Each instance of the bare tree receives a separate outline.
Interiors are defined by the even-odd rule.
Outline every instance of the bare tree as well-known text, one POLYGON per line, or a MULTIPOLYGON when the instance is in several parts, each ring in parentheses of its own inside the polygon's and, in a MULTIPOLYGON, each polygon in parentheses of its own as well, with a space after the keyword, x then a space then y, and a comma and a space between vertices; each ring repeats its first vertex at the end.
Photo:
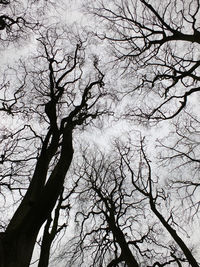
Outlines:
MULTIPOLYGON (((75 142, 86 128, 103 115, 111 114, 107 101, 108 91, 104 84, 106 69, 102 70, 97 57, 88 48, 88 39, 92 35, 82 33, 81 37, 65 27, 40 25, 41 19, 45 14, 43 1, 11 2, 4 0, 0 2, 0 36, 1 44, 27 37, 27 30, 37 30, 37 51, 19 62, 18 67, 9 67, 2 72, 0 92, 0 111, 7 124, 0 127, 0 195, 3 204, 1 210, 8 213, 0 222, 0 267, 29 266, 35 244, 39 243, 41 249, 38 263, 39 267, 48 266, 52 244, 59 233, 66 229, 72 194, 76 191, 77 197, 73 204, 77 208, 76 219, 76 234, 66 247, 63 256, 70 266, 136 266, 199 266, 195 251, 187 243, 180 233, 187 233, 187 225, 182 227, 181 221, 173 207, 173 195, 177 188, 182 201, 181 211, 189 207, 190 214, 198 216, 199 202, 196 194, 199 188, 198 173, 199 168, 198 135, 199 119, 193 115, 187 115, 186 125, 175 123, 177 139, 173 142, 159 141, 162 151, 166 150, 167 154, 161 153, 161 168, 166 162, 170 164, 169 169, 184 170, 184 166, 195 169, 186 173, 195 177, 173 179, 172 174, 168 175, 170 186, 166 192, 162 177, 156 175, 158 168, 147 156, 143 138, 135 145, 130 144, 126 146, 118 142, 110 154, 105 155, 99 151, 92 158, 92 152, 83 151, 83 159, 75 171, 77 180, 74 184, 69 172, 76 148, 75 142), (59 218, 63 210, 67 218, 59 218), (72 187, 71 191, 66 190, 66 185, 72 187), (43 228, 43 236, 37 236, 43 228), (185 198, 190 201, 185 205, 185 198)), ((110 1, 98 0, 90 10, 102 22, 97 35, 100 40, 108 41, 112 49, 112 58, 120 73, 126 80, 125 85, 120 81, 121 87, 112 92, 116 98, 122 96, 126 107, 123 113, 127 118, 137 117, 139 121, 178 119, 183 120, 181 116, 199 91, 199 62, 198 53, 200 33, 198 20, 200 7, 198 1, 177 0, 173 1, 119 0, 110 1)))
POLYGON ((109 4, 105 1, 95 1, 93 8, 89 7, 90 12, 98 17, 104 23, 104 27, 99 29, 99 38, 108 40, 113 48, 113 53, 116 59, 124 71, 126 80, 129 73, 129 83, 126 82, 124 88, 120 92, 131 95, 133 100, 125 114, 135 116, 143 120, 165 120, 170 119, 178 115, 186 106, 192 95, 195 96, 199 91, 199 61, 198 52, 200 34, 199 29, 199 20, 200 8, 199 1, 188 1, 184 0, 178 1, 156 1, 136 0, 128 1, 116 0, 109 4))
POLYGON ((47 4, 42 1, 38 1, 36 2, 31 0, 29 1, 6 1, 2 0, 0 3, 0 12, 1 10, 0 19, 0 38, 1 46, 7 47, 7 45, 13 45, 16 41, 20 41, 20 45, 24 47, 24 41, 30 37, 37 28, 37 30, 41 27, 44 17, 44 13, 42 13, 42 9, 44 11, 47 4), (40 15, 38 10, 40 9, 40 15))
MULTIPOLYGON (((0 267, 23 266, 29 266, 33 250, 39 230, 45 221, 49 222, 50 217, 58 199, 62 196, 63 185, 72 160, 74 151, 73 144, 73 134, 77 127, 87 125, 100 116, 109 112, 104 105, 101 105, 101 99, 106 96, 103 80, 104 75, 99 69, 97 63, 93 64, 93 74, 88 74, 88 68, 85 63, 85 43, 79 38, 74 39, 74 45, 72 40, 72 36, 68 35, 63 29, 56 28, 52 28, 45 31, 38 39, 39 44, 38 51, 39 54, 31 59, 33 66, 23 64, 22 69, 28 76, 28 83, 23 86, 23 91, 24 95, 18 102, 21 107, 19 115, 24 123, 24 127, 17 132, 11 134, 13 139, 10 144, 6 143, 8 147, 2 159, 2 167, 9 165, 9 171, 8 178, 11 184, 20 179, 19 168, 23 176, 22 185, 15 189, 21 194, 20 204, 6 227, 5 232, 0 233, 0 249, 1 253, 0 262, 0 267), (25 146, 27 142, 33 139, 31 142, 34 151, 25 146), (43 125, 42 129, 33 124, 38 121, 43 125), (21 152, 24 148, 30 153, 28 158, 25 154, 21 152), (27 132, 27 137, 23 136, 19 137, 26 128, 27 132), (16 153, 20 153, 20 159, 14 160, 16 153), (87 71, 87 76, 83 74, 87 71), (14 148, 9 150, 9 146, 14 148), (27 169, 24 173, 22 169, 27 169), (34 136, 32 139, 30 133, 34 136)), ((2 146, 8 141, 6 136, 2 146)))
POLYGON ((199 147, 199 121, 198 117, 184 112, 180 118, 173 123, 173 129, 167 138, 164 138, 158 141, 158 146, 160 150, 159 157, 162 166, 166 168, 171 172, 171 176, 168 182, 170 186, 172 191, 176 190, 181 201, 180 205, 184 206, 185 210, 185 214, 191 219, 199 216, 199 203, 198 199, 199 189, 199 166, 200 162, 199 147), (185 205, 187 201, 188 205, 185 205))
POLYGON ((106 155, 97 150, 91 159, 92 151, 84 152, 84 161, 80 169, 76 168, 77 176, 81 177, 82 186, 78 197, 80 202, 81 210, 77 212, 76 219, 80 233, 76 238, 70 241, 71 251, 67 249, 63 255, 65 261, 71 257, 71 261, 67 261, 70 266, 84 265, 84 264, 107 266, 167 266, 172 264, 174 266, 199 266, 190 249, 179 235, 178 231, 182 229, 175 211, 171 207, 167 207, 169 202, 169 197, 165 191, 158 183, 158 179, 153 177, 150 162, 147 158, 144 148, 144 141, 141 139, 141 145, 132 147, 123 145, 118 142, 113 152, 113 150, 106 155), (163 232, 163 226, 166 231, 163 232))
POLYGON ((124 156, 120 153, 125 161, 131 175, 132 182, 134 186, 142 195, 147 197, 149 202, 150 208, 151 210, 159 220, 164 227, 168 232, 172 238, 180 248, 188 262, 192 266, 198 266, 197 261, 187 246, 184 241, 177 232, 174 227, 176 223, 174 219, 176 215, 171 211, 168 220, 163 216, 158 207, 161 206, 162 199, 167 202, 167 196, 163 188, 160 189, 155 187, 154 184, 156 180, 153 179, 153 175, 150 161, 147 157, 144 148, 144 138, 141 141, 141 160, 140 165, 143 166, 137 173, 132 169, 129 158, 127 161, 124 156))

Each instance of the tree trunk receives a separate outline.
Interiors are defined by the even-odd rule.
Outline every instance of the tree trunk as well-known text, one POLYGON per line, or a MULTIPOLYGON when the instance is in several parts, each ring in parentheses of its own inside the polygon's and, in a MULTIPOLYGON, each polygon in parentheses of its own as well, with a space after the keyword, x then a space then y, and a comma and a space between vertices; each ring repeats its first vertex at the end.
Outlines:
MULTIPOLYGON (((22 202, 15 213, 6 230, 5 233, 1 233, 0 238, 0 267, 29 267, 34 247, 37 237, 39 231, 44 222, 48 219, 57 201, 62 190, 65 177, 71 163, 73 155, 72 136, 73 127, 67 125, 64 130, 63 134, 63 138, 61 146, 62 147, 60 157, 49 178, 44 187, 37 192, 35 192, 34 203, 30 203, 27 208, 27 202, 22 202)), ((29 195, 29 188, 26 195, 29 195)), ((35 186, 39 186, 37 182, 35 186)), ((35 191, 31 187, 32 192, 35 191)), ((38 181, 38 176, 35 176, 38 181)))
POLYGON ((51 224, 51 219, 48 219, 46 224, 45 227, 42 242, 41 247, 41 251, 39 259, 38 267, 48 267, 49 261, 50 251, 53 239, 54 239, 55 235, 52 238, 52 236, 49 232, 50 222, 51 224))
POLYGON ((110 218, 109 220, 108 218, 109 225, 112 232, 115 238, 121 249, 121 257, 126 263, 128 267, 139 267, 139 265, 136 260, 131 251, 127 243, 123 233, 120 228, 117 227, 115 222, 114 219, 110 218))
POLYGON ((1 233, 0 240, 1 253, 0 258, 0 267, 29 267, 33 249, 35 244, 35 241, 37 236, 37 232, 33 233, 21 232, 16 232, 5 233, 1 233))
POLYGON ((188 261, 189 264, 193 267, 199 267, 199 265, 196 260, 193 256, 191 252, 184 242, 178 235, 174 229, 173 229, 159 212, 156 208, 156 207, 152 199, 150 199, 150 205, 152 210, 157 217, 165 228, 169 233, 173 239, 174 239, 181 249, 185 256, 188 261))

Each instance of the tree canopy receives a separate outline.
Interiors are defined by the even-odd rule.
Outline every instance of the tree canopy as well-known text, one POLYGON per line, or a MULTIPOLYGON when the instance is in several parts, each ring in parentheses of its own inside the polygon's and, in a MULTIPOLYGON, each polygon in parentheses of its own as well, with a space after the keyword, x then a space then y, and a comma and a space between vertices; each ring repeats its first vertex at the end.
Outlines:
POLYGON ((200 42, 200 4, 198 0, 173 0, 160 1, 142 0, 84 1, 59 2, 37 0, 13 1, 1 0, 0 5, 0 43, 2 56, 0 86, 0 110, 1 114, 0 135, 0 196, 1 200, 0 239, 0 267, 56 266, 149 267, 173 266, 196 267, 200 264, 198 235, 199 233, 199 165, 200 161, 199 146, 199 83, 200 79, 199 72, 200 61, 198 53, 200 42), (69 14, 74 22, 70 24, 69 14))

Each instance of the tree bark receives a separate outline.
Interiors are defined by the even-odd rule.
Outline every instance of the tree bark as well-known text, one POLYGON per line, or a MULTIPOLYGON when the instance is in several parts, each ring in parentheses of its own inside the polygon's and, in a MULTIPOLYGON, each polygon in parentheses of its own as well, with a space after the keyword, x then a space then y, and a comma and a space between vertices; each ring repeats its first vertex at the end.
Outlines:
POLYGON ((179 246, 183 252, 185 256, 188 261, 189 264, 193 267, 199 267, 199 265, 196 260, 193 256, 191 252, 185 244, 183 240, 178 236, 176 232, 167 222, 164 218, 155 207, 155 203, 150 198, 150 205, 152 210, 157 217, 165 228, 176 242, 179 246))
MULTIPOLYGON (((38 233, 42 225, 48 218, 52 211, 61 192, 66 174, 70 166, 73 156, 72 135, 73 127, 67 124, 63 132, 63 137, 61 147, 61 152, 60 157, 49 178, 45 185, 37 191, 35 191, 34 202, 29 203, 28 209, 27 207, 28 199, 26 202, 22 202, 13 217, 5 232, 0 234, 0 250, 1 254, 0 259, 0 267, 29 267, 34 247, 38 233)), ((33 187, 27 191, 26 195, 31 196, 29 190, 34 191, 33 187)), ((33 177, 33 179, 39 180, 38 176, 33 177)), ((35 183, 37 188, 39 181, 35 183)), ((44 160, 44 166, 46 166, 46 162, 44 160)), ((41 179, 45 180, 43 176, 41 179)))
POLYGON ((53 239, 51 233, 49 233, 49 230, 52 219, 50 218, 49 217, 45 226, 42 242, 41 247, 41 251, 39 259, 38 267, 48 267, 49 261, 50 251, 51 245, 54 237, 53 235, 53 239))
POLYGON ((109 223, 110 228, 115 238, 121 249, 121 257, 126 263, 128 267, 139 267, 139 265, 136 260, 131 251, 126 241, 123 233, 120 228, 117 227, 115 222, 114 219, 110 218, 111 219, 107 219, 109 223))

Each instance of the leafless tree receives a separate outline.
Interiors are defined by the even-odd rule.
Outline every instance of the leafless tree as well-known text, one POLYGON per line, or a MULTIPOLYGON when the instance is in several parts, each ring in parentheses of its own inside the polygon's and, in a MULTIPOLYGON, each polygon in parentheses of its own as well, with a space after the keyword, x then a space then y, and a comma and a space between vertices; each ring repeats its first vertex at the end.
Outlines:
POLYGON ((0 221, 0 267, 25 267, 30 265, 34 246, 39 243, 40 253, 38 267, 48 267, 53 242, 61 231, 65 232, 67 226, 72 202, 76 211, 76 232, 73 239, 68 242, 64 249, 63 258, 69 266, 146 266, 150 267, 163 266, 200 266, 195 252, 182 235, 187 234, 187 225, 183 225, 178 215, 187 209, 196 219, 199 208, 198 192, 199 188, 199 118, 193 114, 188 114, 189 107, 199 91, 199 58, 198 53, 200 41, 199 22, 200 6, 198 0, 153 1, 149 0, 134 0, 94 1, 88 9, 102 22, 96 34, 99 39, 109 43, 112 53, 111 58, 117 67, 118 76, 111 79, 126 78, 109 94, 121 100, 124 107, 123 114, 127 118, 135 117, 140 121, 150 121, 171 120, 175 130, 166 140, 159 141, 160 157, 161 163, 159 167, 148 158, 143 137, 135 144, 125 145, 117 141, 114 149, 109 154, 77 149, 76 143, 84 130, 104 115, 112 114, 107 101, 108 91, 104 83, 106 70, 100 67, 98 57, 87 47, 91 33, 74 34, 72 30, 57 24, 48 26, 49 20, 41 26, 47 1, 13 1, 1 0, 0 5, 0 45, 9 44, 18 39, 25 40, 29 32, 34 33, 37 41, 37 50, 13 67, 9 66, 1 72, 0 91, 0 112, 6 124, 0 126, 0 197, 2 201, 1 211, 7 214, 0 221), (69 171, 74 155, 77 150, 83 155, 74 172, 78 180, 74 181, 69 171), (181 199, 180 210, 175 209, 174 193, 181 199), (169 184, 165 188, 163 175, 168 177, 169 184), (170 171, 173 167, 176 172, 165 173, 167 163, 170 171), (37 237, 42 229, 44 234, 37 237), (159 168, 163 168, 161 172, 157 174, 159 168))
POLYGON ((113 53, 116 60, 124 70, 126 81, 129 76, 129 83, 126 82, 124 87, 121 92, 132 96, 133 101, 124 113, 127 115, 135 116, 143 120, 167 120, 175 117, 186 107, 191 96, 196 96, 199 91, 199 59, 198 52, 200 40, 199 21, 200 5, 198 0, 192 1, 183 0, 179 1, 157 1, 135 0, 127 1, 118 0, 108 3, 103 0, 94 2, 93 8, 89 5, 90 12, 95 15, 101 20, 103 27, 99 28, 98 34, 101 39, 109 41, 113 49, 113 53))
MULTIPOLYGON (((43 32, 38 38, 38 55, 29 58, 29 64, 22 64, 18 69, 18 73, 26 73, 28 78, 23 85, 23 97, 17 100, 18 112, 14 117, 19 122, 18 131, 5 134, 1 144, 3 151, 1 159, 2 167, 2 181, 6 181, 4 188, 15 189, 18 193, 19 206, 12 216, 4 231, 0 235, 0 267, 23 266, 29 266, 33 250, 37 237, 42 225, 46 221, 46 229, 48 229, 49 220, 57 201, 60 206, 59 198, 64 199, 62 192, 66 174, 69 169, 74 154, 73 141, 74 133, 79 126, 83 129, 95 119, 104 114, 108 114, 105 98, 107 94, 105 90, 103 81, 104 75, 100 70, 97 63, 90 60, 90 64, 86 66, 85 42, 78 37, 74 38, 64 30, 55 26, 43 32), (104 97, 104 103, 101 102, 104 97), (24 126, 20 128, 19 124, 24 126)), ((12 113, 15 105, 10 107, 12 113)), ((54 233, 52 228, 52 237, 54 233)))
POLYGON ((150 209, 155 215, 163 226, 167 230, 171 237, 176 243, 179 246, 188 262, 192 266, 198 266, 198 263, 191 251, 177 232, 175 228, 176 224, 176 219, 174 219, 176 215, 173 212, 173 210, 170 211, 170 214, 167 219, 163 215, 161 211, 159 211, 159 206, 162 207, 162 200, 167 201, 168 196, 163 188, 155 187, 154 184, 157 181, 153 177, 152 169, 150 160, 147 158, 144 147, 144 138, 141 141, 141 160, 140 165, 144 166, 136 173, 132 167, 131 168, 130 160, 123 157, 126 163, 128 168, 131 175, 132 182, 134 186, 142 195, 147 197, 149 202, 150 209))
POLYGON ((171 174, 171 176, 168 182, 171 187, 171 191, 175 190, 181 200, 180 204, 185 207, 185 214, 188 214, 188 218, 196 219, 193 217, 199 216, 199 201, 198 197, 200 185, 199 182, 199 168, 200 164, 199 145, 199 121, 198 116, 183 113, 181 117, 173 123, 173 130, 168 137, 158 141, 158 146, 160 150, 159 157, 162 166, 168 169, 171 174), (187 201, 188 205, 185 205, 187 201))
POLYGON ((105 155, 98 150, 91 159, 91 151, 84 153, 84 162, 79 170, 77 167, 77 175, 81 176, 82 187, 78 196, 82 209, 77 212, 76 219, 80 229, 80 233, 76 239, 70 241, 71 251, 67 249, 63 256, 67 261, 71 256, 70 266, 84 265, 91 266, 97 265, 106 266, 166 266, 171 265, 176 266, 199 266, 190 249, 183 240, 180 235, 181 225, 175 211, 168 206, 169 198, 163 187, 159 185, 157 177, 153 177, 153 173, 150 161, 146 155, 144 143, 142 139, 140 145, 133 148, 118 142, 114 150, 105 155))
POLYGON ((44 10, 46 5, 43 1, 37 1, 37 4, 33 1, 6 1, 2 0, 0 3, 0 12, 1 10, 0 19, 0 45, 5 48, 9 45, 16 44, 16 41, 19 42, 20 46, 24 46, 24 42, 33 34, 33 31, 38 30, 41 26, 44 18, 44 14, 42 14, 42 10, 44 10), (40 14, 38 11, 40 8, 40 14))

